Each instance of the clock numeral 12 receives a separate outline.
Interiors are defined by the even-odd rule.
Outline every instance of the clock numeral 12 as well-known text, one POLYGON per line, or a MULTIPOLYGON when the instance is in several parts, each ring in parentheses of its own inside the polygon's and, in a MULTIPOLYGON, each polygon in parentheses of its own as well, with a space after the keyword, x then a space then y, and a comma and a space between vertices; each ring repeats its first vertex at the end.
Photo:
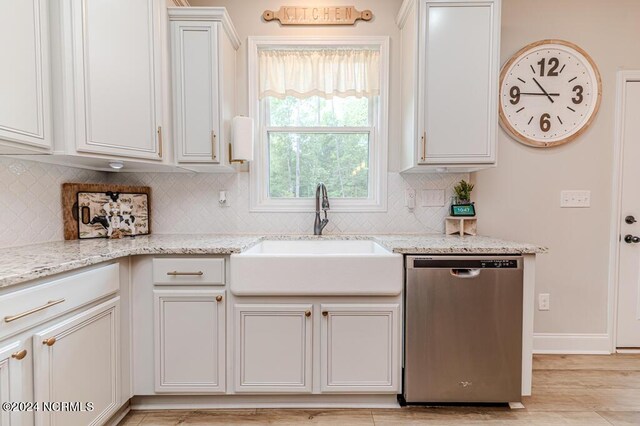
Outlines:
MULTIPOLYGON (((558 68, 559 64, 559 59, 555 57, 552 57, 548 62, 551 68, 548 71, 547 76, 554 77, 558 76, 560 74, 555 70, 558 68)), ((540 67, 540 76, 543 77, 545 76, 545 64, 546 60, 547 59, 543 58, 537 63, 540 67)))

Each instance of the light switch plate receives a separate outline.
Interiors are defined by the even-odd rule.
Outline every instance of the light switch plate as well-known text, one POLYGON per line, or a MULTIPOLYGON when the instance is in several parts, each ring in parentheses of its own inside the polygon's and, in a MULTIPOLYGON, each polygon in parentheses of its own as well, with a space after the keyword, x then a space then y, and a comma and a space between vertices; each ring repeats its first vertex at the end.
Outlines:
POLYGON ((549 311, 550 309, 550 294, 548 293, 542 293, 538 295, 538 310, 543 311, 549 311))
POLYGON ((436 190, 426 189, 421 191, 421 205, 424 207, 443 207, 445 204, 445 197, 444 190, 436 190))
POLYGON ((561 197, 560 208, 590 208, 590 200, 591 192, 588 190, 562 190, 561 193, 561 197))

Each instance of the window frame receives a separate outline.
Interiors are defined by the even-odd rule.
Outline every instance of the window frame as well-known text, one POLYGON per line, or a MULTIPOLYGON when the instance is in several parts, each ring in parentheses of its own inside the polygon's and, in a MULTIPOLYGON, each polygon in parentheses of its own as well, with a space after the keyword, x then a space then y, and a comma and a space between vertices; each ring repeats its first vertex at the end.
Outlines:
MULTIPOLYGON (((369 146, 369 198, 331 198, 331 212, 387 212, 388 115, 389 74, 389 37, 372 36, 362 37, 271 37, 255 36, 248 38, 248 95, 249 115, 254 121, 256 137, 254 141, 254 159, 250 167, 250 212, 315 212, 315 200, 311 198, 270 198, 269 193, 269 160, 268 131, 277 129, 291 131, 301 128, 266 126, 266 108, 261 107, 260 103, 267 102, 258 100, 258 50, 268 48, 322 47, 337 48, 341 47, 374 48, 380 50, 380 94, 376 100, 372 100, 374 114, 368 127, 324 127, 315 129, 330 132, 335 129, 344 132, 351 130, 370 131, 369 146)), ((306 127, 302 129, 308 130, 313 128, 306 127)))

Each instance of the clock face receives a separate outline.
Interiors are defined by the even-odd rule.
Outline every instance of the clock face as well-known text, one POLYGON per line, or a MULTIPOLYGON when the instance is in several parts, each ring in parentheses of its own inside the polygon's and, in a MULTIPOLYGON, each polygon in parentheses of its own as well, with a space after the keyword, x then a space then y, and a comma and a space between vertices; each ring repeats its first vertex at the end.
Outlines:
POLYGON ((546 40, 531 44, 520 51, 504 66, 501 74, 500 97, 500 116, 502 127, 521 142, 530 145, 544 147, 553 146, 568 142, 578 136, 589 124, 597 112, 599 106, 601 89, 600 77, 597 68, 589 56, 578 47, 570 43, 557 40, 546 40))

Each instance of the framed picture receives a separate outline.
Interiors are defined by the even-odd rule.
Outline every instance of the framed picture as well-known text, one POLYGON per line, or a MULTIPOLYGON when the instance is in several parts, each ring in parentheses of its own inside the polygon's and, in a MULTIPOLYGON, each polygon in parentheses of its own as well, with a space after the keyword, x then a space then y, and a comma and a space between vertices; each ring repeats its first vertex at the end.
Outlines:
POLYGON ((472 217, 476 215, 475 207, 473 203, 467 204, 451 204, 451 216, 472 217))

